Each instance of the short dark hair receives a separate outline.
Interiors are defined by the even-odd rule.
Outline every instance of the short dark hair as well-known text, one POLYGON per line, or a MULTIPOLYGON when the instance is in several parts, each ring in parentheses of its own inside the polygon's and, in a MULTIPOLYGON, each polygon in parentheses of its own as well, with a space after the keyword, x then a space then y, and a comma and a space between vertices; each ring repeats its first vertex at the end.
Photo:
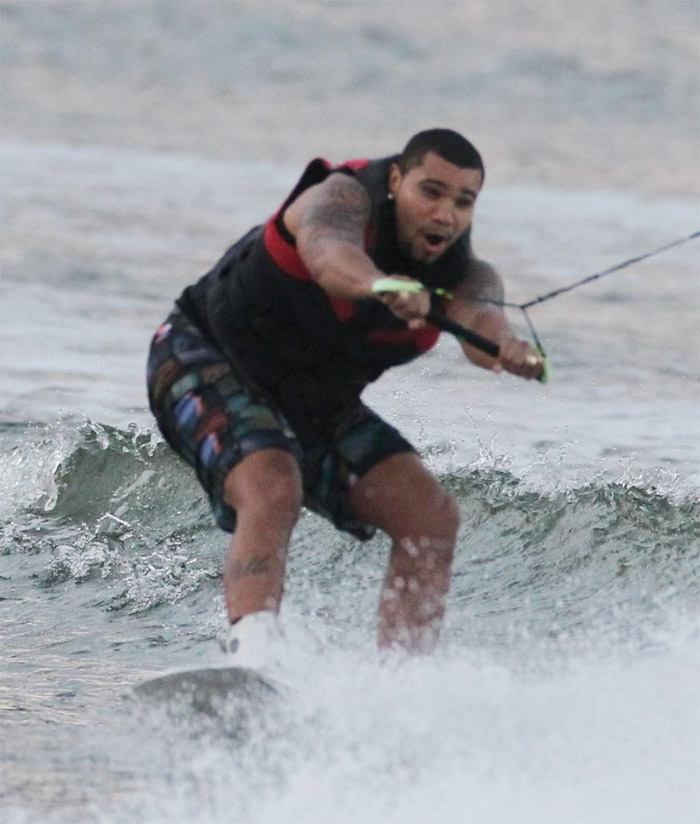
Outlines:
POLYGON ((413 168, 422 164, 425 155, 429 152, 433 152, 445 160, 461 168, 469 168, 481 170, 482 180, 485 175, 485 168, 480 154, 473 144, 460 134, 449 129, 435 128, 419 132, 411 137, 397 161, 401 173, 405 174, 413 168))

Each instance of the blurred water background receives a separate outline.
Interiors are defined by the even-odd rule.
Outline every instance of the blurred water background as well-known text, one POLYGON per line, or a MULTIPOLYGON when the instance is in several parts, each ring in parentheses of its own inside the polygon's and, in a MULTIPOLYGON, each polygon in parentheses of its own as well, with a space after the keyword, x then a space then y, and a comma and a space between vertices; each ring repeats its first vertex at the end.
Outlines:
POLYGON ((366 393, 369 402, 407 434, 458 499, 464 515, 444 643, 435 657, 393 669, 379 667, 374 650, 375 609, 388 547, 381 535, 362 546, 307 513, 291 544, 285 619, 301 688, 277 711, 253 716, 245 739, 145 712, 127 697, 136 680, 164 669, 215 661, 223 613, 219 574, 227 537, 216 529, 190 472, 162 445, 146 407, 143 373, 148 341, 180 290, 209 268, 231 241, 278 206, 308 159, 319 154, 333 160, 395 153, 416 130, 440 124, 463 131, 482 150, 488 171, 473 230, 477 252, 502 270, 511 300, 524 301, 700 229, 700 5, 694 0, 395 2, 3 1, 0 5, 2 243, 0 293, 0 572, 0 789, 4 821, 29 822, 443 822, 691 824, 700 820, 700 651, 700 469, 699 378, 700 242, 693 241, 531 310, 553 365, 550 384, 524 384, 469 368, 447 336, 426 358, 386 376, 366 393))

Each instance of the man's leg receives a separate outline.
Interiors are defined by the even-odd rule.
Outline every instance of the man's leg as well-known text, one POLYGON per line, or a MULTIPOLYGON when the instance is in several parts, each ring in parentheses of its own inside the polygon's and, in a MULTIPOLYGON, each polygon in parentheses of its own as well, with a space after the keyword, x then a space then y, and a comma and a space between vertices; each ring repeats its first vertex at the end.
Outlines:
POLYGON ((411 652, 422 653, 432 651, 439 637, 450 580, 450 571, 459 523, 459 510, 453 498, 447 494, 415 453, 406 452, 394 455, 379 463, 358 480, 351 492, 350 503, 354 514, 361 520, 377 526, 389 535, 393 542, 389 564, 381 595, 379 615, 379 643, 381 647, 401 647, 411 652))
POLYGON ((236 528, 231 540, 224 568, 224 592, 229 619, 233 621, 247 614, 264 610, 278 611, 282 595, 287 548, 292 530, 299 516, 303 495, 300 471, 296 460, 292 454, 282 449, 272 448, 255 452, 243 459, 227 476, 224 486, 224 501, 236 510, 236 528))

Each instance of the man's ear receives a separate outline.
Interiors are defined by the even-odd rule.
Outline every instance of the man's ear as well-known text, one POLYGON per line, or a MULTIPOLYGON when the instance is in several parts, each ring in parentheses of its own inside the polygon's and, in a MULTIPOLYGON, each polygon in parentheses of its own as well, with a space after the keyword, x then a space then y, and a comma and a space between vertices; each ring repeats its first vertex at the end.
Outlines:
POLYGON ((388 179, 388 193, 390 198, 394 198, 397 192, 403 178, 403 176, 397 163, 392 163, 390 169, 388 179))

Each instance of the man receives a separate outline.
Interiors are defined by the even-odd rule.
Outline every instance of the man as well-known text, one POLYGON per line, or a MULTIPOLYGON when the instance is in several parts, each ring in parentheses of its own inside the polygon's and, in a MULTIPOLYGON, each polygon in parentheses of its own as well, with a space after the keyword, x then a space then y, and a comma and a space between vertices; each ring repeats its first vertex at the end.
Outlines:
POLYGON ((442 624, 459 519, 458 506, 424 465, 408 441, 360 402, 361 391, 387 368, 410 360, 433 346, 440 332, 425 320, 430 307, 500 345, 497 360, 465 344, 464 353, 476 365, 530 379, 539 376, 543 364, 531 345, 515 337, 498 302, 504 298, 501 280, 491 266, 473 257, 469 239, 475 204, 485 176, 480 154, 463 136, 444 128, 415 134, 400 156, 373 161, 352 161, 334 168, 320 158, 311 162, 279 211, 263 227, 256 227, 230 249, 211 272, 185 291, 153 340, 148 373, 150 403, 164 437, 192 465, 209 496, 218 525, 233 533, 224 567, 225 598, 231 626, 227 644, 233 663, 264 664, 264 646, 276 632, 288 543, 303 504, 327 517, 339 528, 366 540, 378 527, 390 536, 392 548, 379 606, 379 645, 419 653, 433 650, 442 624), (378 293, 372 287, 388 275, 406 280, 407 290, 378 293), (429 290, 448 289, 455 299, 439 299, 429 290), (416 280, 428 288, 415 292, 416 280))

